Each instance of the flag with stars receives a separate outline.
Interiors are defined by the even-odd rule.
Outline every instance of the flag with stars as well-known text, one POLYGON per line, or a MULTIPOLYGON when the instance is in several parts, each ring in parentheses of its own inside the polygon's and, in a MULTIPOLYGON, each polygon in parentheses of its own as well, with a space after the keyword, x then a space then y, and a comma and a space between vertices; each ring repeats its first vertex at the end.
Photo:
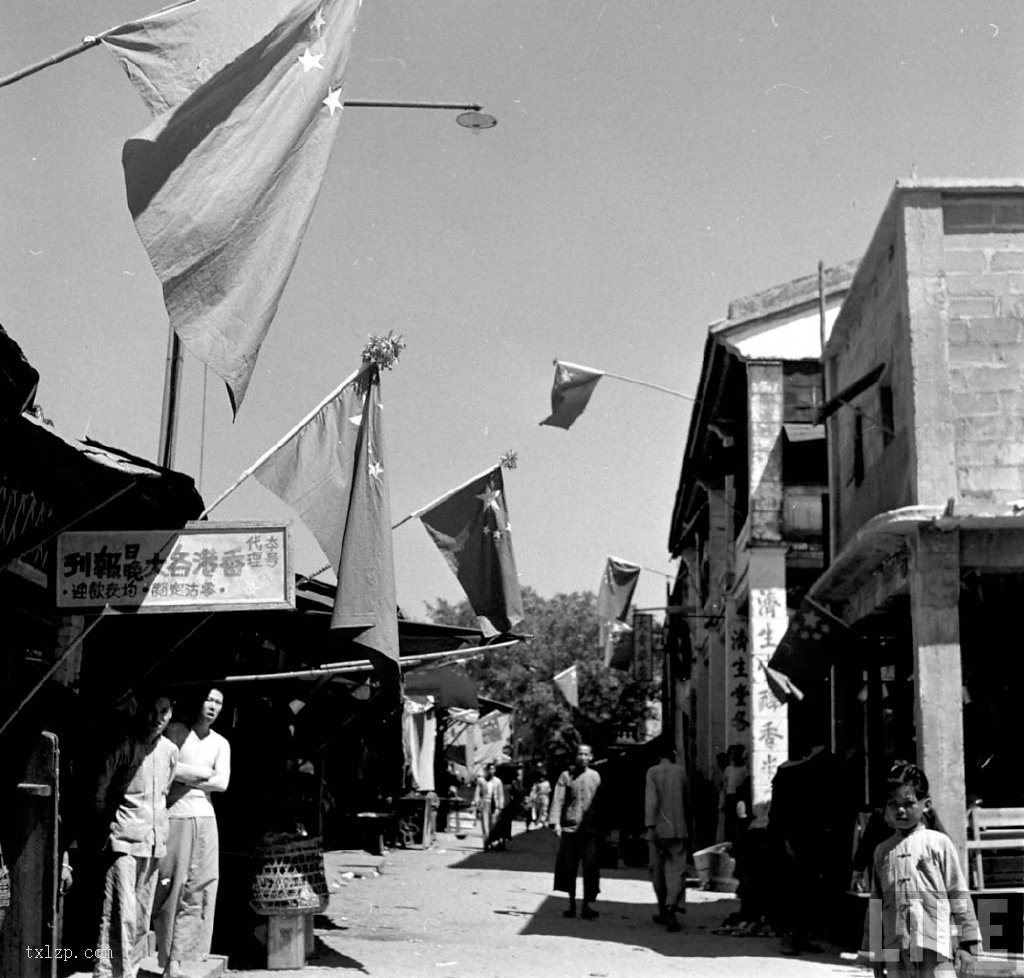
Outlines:
POLYGON ((501 467, 497 466, 418 514, 426 529, 460 582, 485 634, 489 636, 511 632, 523 619, 522 599, 515 562, 501 467))
POLYGON ((781 702, 791 702, 802 699, 805 692, 824 682, 840 644, 846 641, 848 628, 842 620, 823 606, 805 597, 790 618, 788 627, 765 667, 766 677, 776 696, 781 702))
POLYGON ((109 31, 100 38, 121 63, 155 119, 125 144, 122 155, 129 208, 162 287, 170 324, 187 348, 225 381, 235 414, 243 401, 261 345, 273 319, 315 205, 341 118, 342 92, 360 0, 184 0, 158 13, 109 31))
POLYGON ((556 372, 551 394, 552 414, 539 424, 568 429, 585 409, 599 379, 604 376, 603 372, 556 360, 556 372))
POLYGON ((252 472, 256 479, 294 509, 316 539, 337 572, 337 587, 331 627, 357 630, 352 641, 365 648, 375 661, 398 664, 398 626, 390 509, 378 368, 367 363, 345 387, 252 472))

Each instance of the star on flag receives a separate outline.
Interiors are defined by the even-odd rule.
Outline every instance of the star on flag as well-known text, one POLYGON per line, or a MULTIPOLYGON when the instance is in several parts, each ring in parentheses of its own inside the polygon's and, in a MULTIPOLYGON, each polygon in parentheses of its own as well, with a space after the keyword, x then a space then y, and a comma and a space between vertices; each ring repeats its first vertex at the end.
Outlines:
POLYGON ((307 46, 303 55, 298 57, 298 61, 302 64, 304 74, 314 69, 325 70, 322 61, 324 54, 313 54, 307 46))
POLYGON ((501 490, 495 490, 488 486, 483 493, 475 495, 482 501, 484 509, 491 509, 500 514, 500 504, 501 490))
POLYGON ((322 33, 323 28, 326 24, 326 21, 323 16, 323 10, 322 7, 317 9, 314 19, 311 25, 313 29, 317 32, 318 36, 322 33))
POLYGON ((327 97, 322 100, 322 104, 329 109, 332 118, 334 113, 343 109, 343 103, 342 99, 343 89, 329 89, 327 97))

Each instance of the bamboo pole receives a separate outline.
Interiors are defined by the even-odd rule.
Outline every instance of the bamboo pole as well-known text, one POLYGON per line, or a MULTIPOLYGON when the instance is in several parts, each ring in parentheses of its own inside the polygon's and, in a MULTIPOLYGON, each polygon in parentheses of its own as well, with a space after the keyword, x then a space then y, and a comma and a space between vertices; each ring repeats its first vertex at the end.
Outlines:
POLYGON ((561 360, 554 360, 552 363, 559 364, 578 369, 647 387, 653 389, 695 402, 697 398, 678 391, 637 379, 561 360))
POLYGON ((105 606, 103 610, 72 640, 39 681, 22 700, 0 728, 0 736, 66 660, 69 656, 107 613, 110 606, 105 606))
POLYGON ((351 384, 365 371, 373 365, 366 363, 351 375, 332 391, 297 424, 239 475, 235 482, 231 485, 203 510, 198 519, 205 517, 248 478, 265 462, 289 441, 329 403, 351 384))
POLYGON ((429 503, 404 517, 392 526, 392 529, 396 529, 408 521, 419 516, 423 513, 451 497, 474 482, 486 476, 496 469, 501 468, 501 463, 499 462, 473 477, 429 503))

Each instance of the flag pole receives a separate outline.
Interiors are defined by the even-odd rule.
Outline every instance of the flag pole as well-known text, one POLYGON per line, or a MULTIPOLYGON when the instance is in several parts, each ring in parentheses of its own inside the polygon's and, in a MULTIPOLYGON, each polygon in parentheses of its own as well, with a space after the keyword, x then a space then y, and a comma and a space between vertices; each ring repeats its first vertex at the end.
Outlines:
POLYGON ((471 484, 489 474, 496 469, 500 469, 501 463, 499 462, 473 477, 429 503, 422 507, 412 512, 393 525, 391 529, 395 529, 412 519, 417 517, 427 510, 444 501, 471 484))
POLYGON ((696 402, 697 398, 678 391, 633 378, 561 360, 553 360, 555 365, 562 364, 570 368, 574 368, 640 385, 692 401, 696 402))
POLYGON ((5 87, 46 68, 59 63, 98 45, 104 34, 83 37, 82 41, 77 45, 72 46, 45 58, 40 61, 24 67, 0 79, 0 88, 5 87))
POLYGON ((307 424, 332 400, 346 387, 353 383, 362 372, 370 368, 373 364, 365 363, 333 390, 312 410, 269 449, 262 454, 258 459, 242 472, 235 481, 210 504, 204 509, 197 519, 201 519, 206 516, 230 494, 236 489, 248 478, 269 458, 285 444, 307 424))
POLYGON ((653 573, 660 575, 674 581, 674 575, 663 572, 614 555, 608 555, 610 559, 653 573))

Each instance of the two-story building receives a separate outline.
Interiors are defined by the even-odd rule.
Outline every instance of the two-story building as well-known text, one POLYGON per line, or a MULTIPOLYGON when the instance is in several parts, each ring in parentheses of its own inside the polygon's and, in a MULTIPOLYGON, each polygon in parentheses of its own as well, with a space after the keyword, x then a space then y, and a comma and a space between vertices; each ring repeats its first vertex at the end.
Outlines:
POLYGON ((734 744, 746 748, 754 802, 768 800, 776 767, 808 743, 814 724, 792 722, 787 705, 770 691, 766 666, 789 625, 789 614, 825 567, 823 520, 827 475, 824 429, 817 419, 824 402, 820 361, 821 348, 849 288, 856 265, 852 263, 807 276, 730 303, 727 318, 709 327, 696 405, 692 415, 671 524, 669 551, 681 560, 672 603, 681 605, 689 630, 692 661, 689 681, 674 683, 677 737, 691 769, 711 781, 718 755, 734 744))
POLYGON ((832 660, 831 742, 836 750, 866 746, 865 800, 877 797, 893 757, 915 759, 931 780, 934 805, 948 833, 964 853, 968 799, 981 797, 987 807, 1024 805, 1014 721, 1024 678, 1024 659, 1012 648, 1024 585, 1024 181, 933 180, 897 182, 824 348, 825 403, 819 415, 827 427, 830 564, 810 588, 809 597, 847 622, 847 642, 817 647, 817 656, 832 660))

